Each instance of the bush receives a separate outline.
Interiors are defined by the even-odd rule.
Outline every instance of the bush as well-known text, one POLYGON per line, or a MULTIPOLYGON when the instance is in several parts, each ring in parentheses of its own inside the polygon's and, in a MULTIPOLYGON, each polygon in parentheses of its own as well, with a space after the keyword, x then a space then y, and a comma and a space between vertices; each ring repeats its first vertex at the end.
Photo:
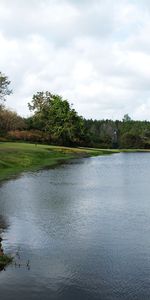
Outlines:
POLYGON ((27 131, 23 130, 25 131, 14 130, 16 131, 9 131, 7 135, 7 138, 10 140, 14 140, 27 141, 36 143, 39 142, 43 143, 44 142, 49 143, 50 141, 50 136, 47 134, 41 131, 35 130, 27 131))

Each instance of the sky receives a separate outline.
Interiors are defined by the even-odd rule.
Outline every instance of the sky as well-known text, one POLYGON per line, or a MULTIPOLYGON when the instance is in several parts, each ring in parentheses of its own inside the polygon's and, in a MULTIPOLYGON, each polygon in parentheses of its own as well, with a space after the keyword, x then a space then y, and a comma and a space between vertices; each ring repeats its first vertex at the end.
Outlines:
POLYGON ((144 0, 23 0, 0 0, 0 71, 9 77, 13 94, 7 98, 7 106, 16 111, 23 116, 30 116, 27 103, 31 101, 33 94, 39 91, 48 91, 59 95, 68 100, 79 114, 86 118, 99 119, 122 119, 127 112, 132 119, 150 120, 150 0, 144 0))

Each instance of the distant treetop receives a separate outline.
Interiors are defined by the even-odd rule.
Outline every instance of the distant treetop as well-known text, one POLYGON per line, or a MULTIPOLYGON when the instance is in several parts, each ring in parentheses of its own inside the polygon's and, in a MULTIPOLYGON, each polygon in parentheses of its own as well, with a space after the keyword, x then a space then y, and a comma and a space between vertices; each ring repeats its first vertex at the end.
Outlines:
POLYGON ((10 90, 9 88, 10 82, 7 76, 1 72, 0 73, 0 104, 1 106, 6 99, 6 96, 11 94, 12 92, 11 88, 10 90))
POLYGON ((123 118, 123 122, 126 122, 131 121, 131 117, 127 114, 125 114, 123 118))

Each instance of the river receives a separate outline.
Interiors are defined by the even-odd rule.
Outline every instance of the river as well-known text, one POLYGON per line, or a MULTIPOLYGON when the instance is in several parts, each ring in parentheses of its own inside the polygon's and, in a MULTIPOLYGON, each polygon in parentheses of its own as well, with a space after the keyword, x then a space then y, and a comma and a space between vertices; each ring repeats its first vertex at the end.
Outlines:
POLYGON ((25 300, 29 299, 44 300, 52 299, 65 300, 101 300, 150 299, 150 153, 121 153, 117 154, 76 160, 49 170, 44 170, 32 173, 25 173, 15 179, 1 183, 0 188, 0 225, 3 238, 3 245, 6 253, 11 253, 15 256, 14 263, 7 267, 5 271, 0 272, 0 300, 25 300))

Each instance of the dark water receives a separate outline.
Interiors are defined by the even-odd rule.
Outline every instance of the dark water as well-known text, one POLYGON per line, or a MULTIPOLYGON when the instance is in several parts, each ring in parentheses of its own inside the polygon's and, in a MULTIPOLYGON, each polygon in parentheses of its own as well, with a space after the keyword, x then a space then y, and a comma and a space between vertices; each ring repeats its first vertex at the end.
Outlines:
POLYGON ((0 272, 0 300, 53 299, 69 300, 120 299, 150 299, 150 153, 144 153, 133 154, 118 154, 110 156, 92 158, 75 161, 71 164, 64 165, 55 169, 26 174, 17 179, 3 183, 0 187, 0 225, 3 229, 4 247, 6 252, 15 254, 16 265, 9 266, 5 271, 0 272))

